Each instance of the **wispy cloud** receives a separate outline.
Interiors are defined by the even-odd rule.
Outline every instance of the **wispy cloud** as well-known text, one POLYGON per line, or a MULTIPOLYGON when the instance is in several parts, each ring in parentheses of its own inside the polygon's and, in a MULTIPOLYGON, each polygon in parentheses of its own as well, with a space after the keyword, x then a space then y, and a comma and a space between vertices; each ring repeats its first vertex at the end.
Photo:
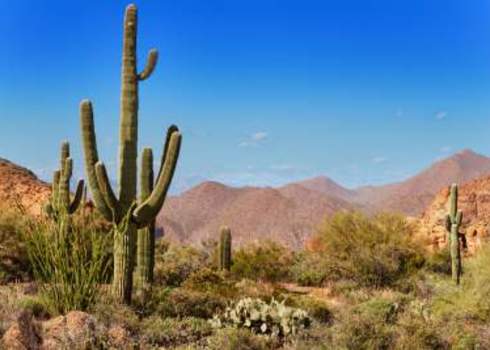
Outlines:
POLYGON ((386 157, 378 156, 373 158, 372 157, 372 162, 376 164, 380 164, 386 162, 388 159, 386 157))
POLYGON ((404 113, 404 111, 400 108, 395 112, 395 116, 398 118, 399 118, 403 117, 404 113))
POLYGON ((447 111, 439 111, 435 113, 435 117, 437 120, 441 120, 447 117, 448 114, 447 111))
POLYGON ((244 147, 257 146, 261 144, 266 140, 268 139, 269 135, 267 132, 263 131, 259 131, 250 135, 244 140, 239 143, 239 147, 244 147))
POLYGON ((440 148, 440 152, 445 153, 447 153, 451 151, 452 149, 452 147, 450 146, 444 146, 440 148))

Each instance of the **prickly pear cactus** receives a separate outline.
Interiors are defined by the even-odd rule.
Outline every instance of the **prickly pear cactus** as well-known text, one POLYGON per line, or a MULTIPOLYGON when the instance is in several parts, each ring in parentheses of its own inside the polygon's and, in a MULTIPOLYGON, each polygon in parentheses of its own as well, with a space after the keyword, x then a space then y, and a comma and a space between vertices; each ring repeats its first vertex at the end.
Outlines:
POLYGON ((285 306, 283 302, 279 302, 274 299, 268 304, 260 299, 245 298, 238 301, 234 306, 228 307, 222 315, 215 315, 210 322, 215 328, 221 328, 226 326, 230 326, 238 328, 247 328, 256 333, 270 335, 274 337, 286 337, 297 334, 311 325, 311 320, 306 311, 299 309, 285 306))

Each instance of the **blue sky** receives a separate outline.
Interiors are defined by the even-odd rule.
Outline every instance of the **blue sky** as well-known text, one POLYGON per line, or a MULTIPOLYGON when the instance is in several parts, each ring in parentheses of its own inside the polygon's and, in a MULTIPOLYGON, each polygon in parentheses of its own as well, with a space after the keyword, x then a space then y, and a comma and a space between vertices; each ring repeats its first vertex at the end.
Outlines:
MULTIPOLYGON (((160 154, 165 128, 172 122, 181 127, 185 138, 175 186, 205 179, 212 179, 235 185, 275 185, 315 175, 327 175, 347 186, 385 183, 406 178, 438 159, 467 147, 490 156, 490 4, 487 0, 457 1, 428 0, 248 1, 145 1, 135 1, 139 9, 139 58, 142 65, 149 48, 156 47, 160 53, 160 60, 154 75, 140 86, 140 147, 151 146, 160 154)), ((63 138, 71 141, 78 176, 84 176, 81 161, 78 108, 81 99, 90 98, 94 104, 100 156, 114 170, 117 148, 122 18, 126 1, 54 1, 0 0, 0 156, 29 167, 48 180, 57 163, 58 145, 63 138)))

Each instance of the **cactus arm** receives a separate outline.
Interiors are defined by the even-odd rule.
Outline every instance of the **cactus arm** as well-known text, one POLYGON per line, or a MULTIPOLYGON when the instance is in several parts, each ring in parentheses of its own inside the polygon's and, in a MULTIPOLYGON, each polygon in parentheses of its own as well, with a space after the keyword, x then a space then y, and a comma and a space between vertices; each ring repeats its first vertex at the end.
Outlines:
POLYGON ((151 49, 149 52, 145 68, 142 72, 138 74, 138 80, 142 81, 150 77, 154 70, 156 66, 158 59, 158 51, 155 49, 151 49))
MULTIPOLYGON (((137 235, 137 269, 136 271, 138 287, 144 290, 153 282, 154 256, 155 236, 155 219, 147 226, 139 229, 137 235)), ((145 148, 143 151, 141 161, 140 184, 140 203, 144 202, 150 195, 153 188, 154 181, 153 166, 153 156, 151 148, 145 148)))
POLYGON ((99 161, 98 158, 95 129, 93 118, 93 110, 91 102, 87 100, 81 101, 80 110, 81 126, 84 160, 88 182, 92 195, 94 203, 97 208, 105 219, 109 221, 113 221, 113 215, 112 210, 106 202, 99 186, 95 168, 95 164, 99 161))
POLYGON ((179 132, 173 132, 170 138, 168 150, 167 154, 161 175, 159 177, 154 189, 148 199, 147 199, 137 207, 133 214, 134 220, 140 225, 148 224, 155 218, 162 207, 166 197, 167 192, 174 174, 179 155, 182 136, 179 132))
POLYGON ((463 218, 463 213, 462 211, 458 211, 457 216, 456 214, 455 224, 459 227, 461 225, 463 218))
POLYGON ((56 206, 57 206, 58 201, 59 197, 59 189, 60 175, 61 175, 59 170, 55 170, 53 174, 52 193, 51 207, 56 206))
POLYGON ((95 168, 98 184, 100 190, 103 196, 105 201, 111 209, 113 213, 113 218, 117 223, 120 219, 121 209, 119 203, 112 189, 107 173, 104 163, 100 161, 96 163, 95 168))
POLYGON ((156 180, 158 183, 158 179, 159 179, 163 169, 168 152, 170 142, 172 134, 176 132, 179 132, 178 126, 171 124, 167 130, 166 138, 165 141, 164 148, 161 159, 160 166, 159 170, 157 174, 156 180))
POLYGON ((76 188, 75 195, 73 199, 70 204, 68 212, 72 214, 77 210, 82 202, 82 199, 84 191, 84 180, 79 180, 76 188))

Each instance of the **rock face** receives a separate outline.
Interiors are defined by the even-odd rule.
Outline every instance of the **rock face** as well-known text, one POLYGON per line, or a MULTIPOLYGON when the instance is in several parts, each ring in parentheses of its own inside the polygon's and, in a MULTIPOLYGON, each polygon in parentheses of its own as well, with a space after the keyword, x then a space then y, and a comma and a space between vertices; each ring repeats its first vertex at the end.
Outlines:
POLYGON ((44 182, 38 179, 34 173, 27 169, 10 162, 4 159, 0 158, 0 208, 15 208, 20 204, 29 214, 37 215, 41 213, 42 207, 49 197, 50 191, 50 186, 44 182))
MULTIPOLYGON (((467 243, 467 253, 472 254, 482 245, 482 243, 490 238, 490 176, 486 176, 469 182, 459 186, 459 199, 458 203, 459 209, 463 211, 463 222, 461 231, 465 236, 467 243)), ((430 245, 435 248, 440 248, 446 246, 447 242, 447 233, 445 227, 445 217, 449 210, 449 189, 447 188, 439 193, 423 214, 421 221, 421 234, 428 240, 430 245)))
POLYGON ((2 338, 0 343, 4 349, 31 350, 39 349, 40 343, 40 338, 38 335, 38 331, 34 323, 32 315, 26 311, 21 311, 16 317, 15 321, 5 333, 2 338))

